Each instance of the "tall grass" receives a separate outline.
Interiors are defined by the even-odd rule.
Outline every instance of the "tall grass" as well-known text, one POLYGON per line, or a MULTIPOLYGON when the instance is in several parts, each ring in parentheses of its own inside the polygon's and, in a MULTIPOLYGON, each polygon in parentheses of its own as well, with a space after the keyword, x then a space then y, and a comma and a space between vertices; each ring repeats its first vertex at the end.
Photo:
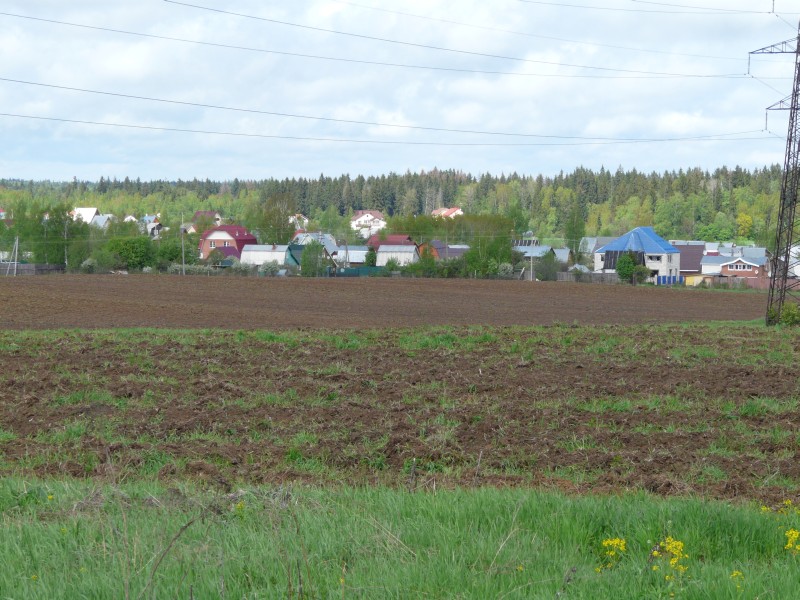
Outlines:
POLYGON ((601 497, 570 497, 542 491, 482 488, 415 493, 385 488, 343 488, 337 489, 260 487, 228 493, 214 493, 193 488, 166 488, 152 482, 96 487, 85 483, 8 479, 0 483, 0 507, 3 515, 0 548, 5 563, 0 572, 0 595, 4 598, 507 598, 665 598, 796 598, 800 558, 784 548, 786 530, 799 524, 794 510, 778 512, 695 499, 658 499, 642 494, 601 497), (653 548, 668 536, 684 542, 686 573, 668 580, 669 564, 652 557, 653 548), (626 551, 607 569, 602 542, 613 537, 626 540, 626 551), (741 571, 742 578, 730 578, 733 571, 741 571))

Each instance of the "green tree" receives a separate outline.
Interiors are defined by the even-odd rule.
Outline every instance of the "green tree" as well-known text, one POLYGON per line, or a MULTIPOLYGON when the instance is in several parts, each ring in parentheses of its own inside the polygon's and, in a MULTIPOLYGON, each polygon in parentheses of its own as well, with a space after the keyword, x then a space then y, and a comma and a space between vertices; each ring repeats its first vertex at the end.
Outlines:
POLYGON ((586 225, 584 214, 579 202, 576 199, 572 204, 566 219, 565 219, 563 231, 567 247, 570 249, 575 263, 580 263, 581 259, 580 242, 585 235, 586 225))
POLYGON ((637 260, 635 254, 632 252, 627 252, 618 256, 616 267, 616 271, 619 277, 620 281, 633 283, 633 278, 634 272, 637 266, 637 260))
POLYGON ((113 238, 108 242, 107 249, 115 254, 120 258, 120 262, 123 267, 130 269, 141 269, 147 266, 152 266, 155 258, 155 252, 153 246, 148 237, 144 236, 140 236, 135 238, 113 238))
POLYGON ((267 197, 266 192, 262 190, 257 203, 251 205, 245 213, 245 222, 249 229, 255 233, 261 243, 266 244, 287 244, 291 239, 295 230, 290 218, 298 212, 294 197, 289 193, 281 193, 267 197))
POLYGON ((375 267, 377 262, 377 253, 374 247, 370 246, 366 254, 365 259, 365 266, 370 267, 375 267))
POLYGON ((304 247, 301 257, 301 275, 304 277, 318 277, 324 275, 326 270, 327 264, 324 247, 322 244, 316 241, 312 241, 304 247))
POLYGON ((650 269, 644 265, 638 265, 633 269, 632 280, 635 284, 641 284, 645 282, 651 273, 650 269))
POLYGON ((557 278, 557 274, 559 266, 554 253, 552 252, 548 252, 543 256, 535 260, 535 269, 536 279, 540 281, 555 281, 557 278))

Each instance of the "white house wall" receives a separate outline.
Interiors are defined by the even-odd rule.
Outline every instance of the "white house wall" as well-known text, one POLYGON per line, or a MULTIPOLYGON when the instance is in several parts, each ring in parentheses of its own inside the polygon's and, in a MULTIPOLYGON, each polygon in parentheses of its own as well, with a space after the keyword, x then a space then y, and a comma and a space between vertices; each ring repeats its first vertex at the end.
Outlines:
POLYGON ((417 262, 419 258, 417 252, 381 252, 379 249, 376 259, 376 266, 380 267, 385 266, 389 261, 393 259, 397 262, 399 266, 403 266, 417 262))
POLYGON ((241 263, 260 266, 266 263, 275 262, 282 266, 285 264, 286 252, 284 251, 248 251, 246 246, 242 251, 241 259, 241 263))

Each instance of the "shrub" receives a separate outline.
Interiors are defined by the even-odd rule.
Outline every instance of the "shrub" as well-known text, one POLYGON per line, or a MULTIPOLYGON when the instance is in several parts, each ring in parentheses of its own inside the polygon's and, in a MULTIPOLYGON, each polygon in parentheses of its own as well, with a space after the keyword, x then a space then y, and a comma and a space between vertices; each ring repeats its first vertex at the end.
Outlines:
POLYGON ((259 275, 266 276, 273 276, 277 275, 281 268, 277 261, 270 261, 262 264, 258 269, 259 275))
POLYGON ((781 324, 789 326, 795 326, 800 325, 800 307, 799 305, 791 301, 784 304, 781 311, 780 322, 781 324))
POLYGON ((634 283, 633 275, 637 265, 635 255, 631 252, 626 252, 618 257, 616 267, 616 271, 621 282, 630 283, 634 283))
POLYGON ((80 268, 81 272, 89 274, 96 272, 97 266, 97 261, 92 258, 88 258, 82 262, 80 268))
POLYGON ((637 265, 633 270, 632 278, 635 283, 640 284, 644 283, 650 276, 650 269, 643 265, 637 265))
POLYGON ((227 270, 232 274, 245 276, 253 274, 254 269, 253 265, 248 264, 235 260, 231 266, 227 270))
POLYGON ((513 275, 513 267, 511 263, 503 262, 498 265, 497 273, 500 278, 506 279, 510 279, 513 275))

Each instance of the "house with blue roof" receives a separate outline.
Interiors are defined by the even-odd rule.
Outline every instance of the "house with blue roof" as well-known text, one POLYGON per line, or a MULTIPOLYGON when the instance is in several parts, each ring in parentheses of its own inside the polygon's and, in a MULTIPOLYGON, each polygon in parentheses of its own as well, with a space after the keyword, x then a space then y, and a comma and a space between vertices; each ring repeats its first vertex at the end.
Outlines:
POLYGON ((635 255, 637 264, 646 266, 651 271, 651 278, 654 283, 663 284, 683 283, 680 274, 680 251, 657 234, 652 227, 638 227, 594 251, 594 271, 601 273, 613 273, 616 269, 617 261, 621 255, 631 252, 635 255))

